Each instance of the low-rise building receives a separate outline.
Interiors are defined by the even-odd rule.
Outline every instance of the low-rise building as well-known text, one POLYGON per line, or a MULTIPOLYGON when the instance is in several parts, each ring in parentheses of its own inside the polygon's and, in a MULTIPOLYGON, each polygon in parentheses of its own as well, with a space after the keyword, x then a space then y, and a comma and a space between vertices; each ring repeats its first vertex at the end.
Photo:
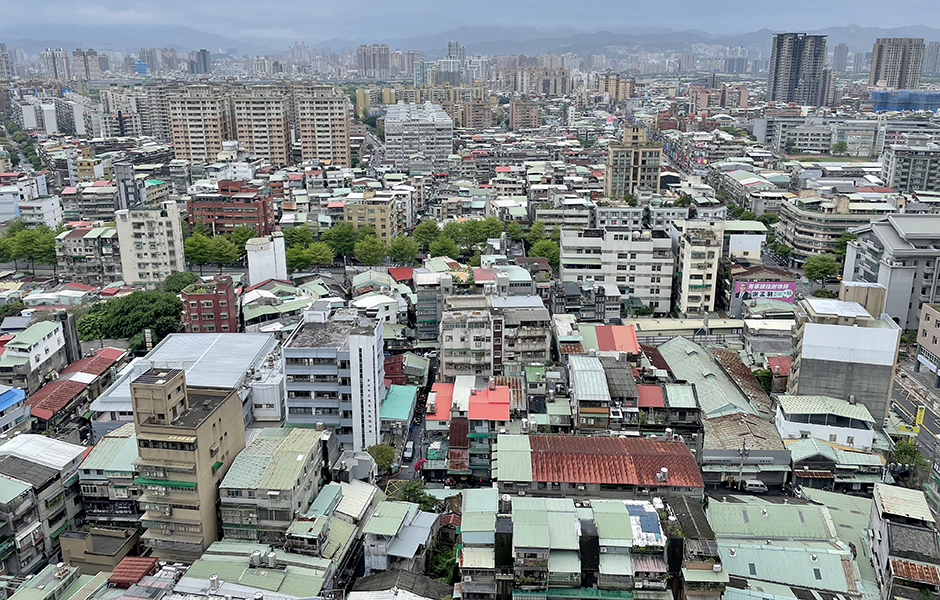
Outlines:
POLYGON ((826 396, 796 396, 782 395, 777 397, 777 405, 775 423, 782 439, 790 439, 813 438, 867 451, 872 449, 874 440, 875 420, 864 405, 826 396))
POLYGON ((363 548, 366 575, 397 569, 419 572, 424 571, 427 550, 432 545, 440 524, 440 517, 435 513, 422 511, 417 504, 404 502, 384 501, 378 503, 371 515, 367 517, 362 526, 363 548))
POLYGON ((297 514, 306 512, 317 495, 328 463, 325 459, 325 442, 329 434, 316 430, 297 428, 266 428, 243 450, 239 453, 219 487, 221 502, 221 525, 226 539, 249 540, 280 544, 285 541, 285 534, 297 514))
POLYGON ((576 437, 557 435, 507 435, 499 435, 494 452, 494 478, 501 493, 516 494, 521 491, 535 496, 556 497, 599 497, 636 498, 684 496, 701 497, 704 491, 702 477, 695 459, 688 447, 680 441, 643 438, 576 437))
POLYGON ((103 527, 118 527, 137 528, 142 512, 139 507, 138 500, 141 490, 135 483, 136 469, 134 462, 138 457, 136 432, 132 423, 128 423, 100 438, 82 462, 79 469, 79 478, 86 519, 90 524, 103 527))
POLYGON ((183 307, 182 327, 185 333, 238 332, 238 299, 235 294, 235 285, 231 277, 219 275, 211 281, 197 281, 181 291, 183 307))
POLYGON ((81 227, 59 233, 56 237, 56 256, 57 264, 64 276, 78 283, 89 285, 102 286, 121 279, 122 275, 121 253, 119 243, 117 229, 113 227, 81 227))
POLYGON ((0 384, 21 388, 30 396, 38 391, 47 380, 60 371, 68 364, 65 335, 61 323, 54 321, 46 321, 33 324, 27 329, 17 334, 5 344, 3 354, 0 358, 0 384))

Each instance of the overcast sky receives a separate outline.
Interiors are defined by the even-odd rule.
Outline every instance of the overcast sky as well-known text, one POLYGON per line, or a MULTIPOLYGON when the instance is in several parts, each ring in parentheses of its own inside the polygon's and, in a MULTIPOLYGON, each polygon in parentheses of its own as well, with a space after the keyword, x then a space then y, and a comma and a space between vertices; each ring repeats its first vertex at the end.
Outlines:
POLYGON ((846 3, 829 0, 792 0, 769 2, 734 0, 673 0, 669 2, 599 0, 591 2, 560 0, 476 0, 470 3, 441 0, 355 0, 259 2, 255 0, 163 0, 159 2, 135 0, 44 0, 40 2, 7 2, 4 8, 5 25, 36 29, 22 30, 22 36, 41 40, 43 25, 55 24, 70 25, 181 25, 246 41, 303 40, 350 38, 396 39, 447 31, 463 25, 493 25, 533 27, 546 30, 562 28, 588 32, 602 30, 634 30, 651 27, 678 30, 695 28, 715 33, 741 33, 767 28, 778 30, 809 30, 852 24, 887 27, 909 25, 940 27, 940 7, 935 0, 854 0, 846 3))

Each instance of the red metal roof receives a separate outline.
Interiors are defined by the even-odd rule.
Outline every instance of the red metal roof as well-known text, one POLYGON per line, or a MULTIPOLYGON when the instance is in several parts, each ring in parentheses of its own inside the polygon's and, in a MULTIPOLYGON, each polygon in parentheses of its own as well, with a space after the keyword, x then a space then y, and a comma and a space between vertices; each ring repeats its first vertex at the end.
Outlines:
POLYGON ((155 572, 158 564, 158 559, 151 557, 126 557, 117 564, 108 580, 109 583, 118 587, 129 587, 140 582, 142 578, 155 572))
POLYGON ((503 421, 508 421, 510 417, 510 388, 506 386, 491 386, 493 387, 476 390, 470 397, 468 414, 470 420, 503 421))
POLYGON ((777 356, 771 356, 767 358, 768 365, 772 373, 776 376, 789 376, 791 372, 791 358, 787 355, 781 355, 777 356))
POLYGON ((598 350, 605 351, 616 351, 627 352, 633 354, 639 354, 640 350, 634 325, 604 325, 594 327, 598 345, 598 350))
POLYGON ((412 280, 413 278, 413 267, 392 267, 388 269, 389 274, 396 282, 400 283, 412 280))
POLYGON ((104 348, 98 350, 95 356, 81 359, 72 363, 65 368, 61 373, 66 373, 81 372, 96 375, 100 375, 104 373, 119 360, 125 356, 126 352, 122 350, 114 348, 104 348))
POLYGON ((87 384, 72 380, 57 380, 47 384, 29 398, 28 403, 31 408, 30 414, 47 421, 57 412, 61 410, 87 387, 87 384))
POLYGON ((665 404, 661 387, 657 385, 642 384, 637 386, 638 392, 638 407, 665 407, 665 404))
POLYGON ((664 483, 657 480, 657 475, 664 466, 669 469, 669 477, 667 485, 679 487, 704 487, 703 480, 694 456, 685 444, 679 441, 664 441, 641 438, 617 438, 553 435, 529 435, 529 441, 531 450, 532 480, 536 482, 556 482, 643 485, 660 486, 664 483))
POLYGON ((498 271, 494 269, 478 268, 472 268, 473 277, 475 282, 491 281, 495 281, 495 277, 498 271))
POLYGON ((934 585, 940 585, 940 572, 937 567, 933 565, 892 558, 891 561, 892 572, 898 577, 912 581, 927 583, 934 585))
POLYGON ((432 387, 431 392, 435 394, 435 412, 426 414, 426 420, 445 421, 450 418, 450 412, 453 401, 453 397, 454 383, 435 383, 432 387))

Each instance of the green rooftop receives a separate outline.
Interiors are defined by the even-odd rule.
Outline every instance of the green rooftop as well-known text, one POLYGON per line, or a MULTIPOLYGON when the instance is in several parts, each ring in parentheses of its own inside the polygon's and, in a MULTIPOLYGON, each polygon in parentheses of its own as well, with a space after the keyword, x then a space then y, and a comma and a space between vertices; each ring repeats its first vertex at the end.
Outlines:
POLYGON ((411 385, 391 385, 389 388, 381 407, 380 416, 380 420, 401 421, 409 422, 416 402, 419 387, 411 385))

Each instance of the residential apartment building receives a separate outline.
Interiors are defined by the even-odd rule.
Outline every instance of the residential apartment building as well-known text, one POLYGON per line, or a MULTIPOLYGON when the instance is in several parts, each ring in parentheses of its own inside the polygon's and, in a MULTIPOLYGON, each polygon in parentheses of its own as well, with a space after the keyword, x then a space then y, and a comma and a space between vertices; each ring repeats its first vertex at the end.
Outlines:
POLYGON ((56 261, 63 274, 73 281, 87 285, 102 286, 122 279, 121 258, 117 229, 113 227, 99 227, 93 228, 83 227, 61 232, 56 237, 56 261))
POLYGON ((413 275, 417 301, 415 307, 417 345, 421 347, 437 347, 440 333, 439 327, 444 308, 444 300, 453 294, 453 277, 448 273, 430 272, 426 269, 416 269, 413 275))
POLYGON ((940 304, 923 303, 921 310, 917 338, 917 356, 914 368, 919 372, 924 366, 934 375, 934 387, 940 387, 940 340, 940 304))
POLYGON ((61 534, 69 529, 80 528, 85 520, 79 486, 78 468, 86 451, 85 447, 39 435, 21 434, 4 443, 0 448, 0 475, 27 483, 32 487, 38 512, 38 524, 29 517, 31 530, 18 530, 15 537, 18 548, 24 550, 31 544, 35 544, 35 552, 28 552, 26 557, 30 563, 20 563, 20 571, 31 571, 40 565, 42 559, 54 560, 59 552, 61 534))
POLYGON ((858 237, 847 245, 843 276, 846 281, 880 284, 886 292, 883 310, 897 322, 902 329, 913 329, 921 317, 921 309, 923 305, 940 301, 940 284, 938 278, 940 255, 940 215, 895 214, 875 219, 852 230, 858 237))
POLYGON ((488 128, 493 126, 493 108, 488 102, 482 101, 475 101, 463 104, 463 120, 462 124, 464 128, 473 129, 481 129, 488 128))
POLYGON ((875 317, 856 302, 815 298, 807 298, 798 302, 797 321, 794 337, 795 356, 787 386, 787 394, 807 396, 818 395, 864 404, 878 422, 887 417, 902 329, 886 315, 875 317))
POLYGON ((101 180, 93 182, 84 182, 77 185, 64 187, 60 195, 63 211, 64 220, 110 221, 114 220, 115 211, 119 206, 118 188, 110 181, 101 180))
POLYGON ((214 234, 226 234, 241 226, 251 227, 260 235, 267 235, 273 231, 275 225, 276 207, 273 198, 267 189, 241 181, 223 180, 218 182, 218 192, 202 193, 190 196, 187 202, 187 220, 192 228, 198 223, 202 223, 211 229, 214 234))
POLYGON ((324 85, 315 85, 294 90, 294 108, 296 115, 295 138, 300 144, 302 161, 314 161, 340 167, 351 167, 350 132, 350 116, 352 108, 348 96, 336 88, 324 85))
POLYGON ((636 79, 632 77, 609 71, 598 75, 598 80, 597 91, 599 95, 607 97, 612 101, 618 101, 625 100, 631 97, 635 94, 636 86, 636 79))
POLYGON ((4 537, 4 543, 0 544, 0 570, 5 574, 26 574, 40 566, 45 556, 42 543, 43 533, 33 484, 28 481, 2 474, 0 481, 3 485, 3 493, 0 497, 0 532, 4 537))
POLYGON ((141 513, 138 501, 141 489, 135 482, 137 468, 133 463, 138 457, 138 446, 134 423, 127 423, 98 439, 82 462, 78 473, 86 519, 92 526, 118 528, 138 528, 141 513))
POLYGON ((115 212, 118 241, 122 250, 121 259, 123 278, 125 282, 134 284, 155 285, 165 279, 169 274, 185 269, 182 232, 179 208, 175 201, 169 200, 157 205, 144 205, 115 212))
POLYGON ((305 311, 303 324, 297 327, 284 346, 287 378, 287 423, 320 424, 333 430, 346 450, 360 451, 381 441, 379 426, 380 404, 385 395, 383 325, 378 320, 360 316, 355 309, 332 309, 328 301, 316 301, 310 310, 305 311))
POLYGON ((444 309, 440 324, 439 378, 447 383, 462 375, 474 375, 487 377, 506 374, 504 366, 508 363, 520 363, 524 364, 549 361, 551 353, 551 317, 540 296, 456 295, 444 299, 444 309))
POLYGON ((58 196, 44 196, 29 200, 21 199, 18 203, 20 221, 29 228, 35 228, 42 225, 54 230, 61 224, 63 218, 63 214, 60 200, 58 196))
POLYGON ((560 241, 560 279, 564 282, 576 282, 583 285, 592 282, 617 285, 626 303, 635 303, 652 309, 654 315, 665 315, 670 311, 675 263, 671 240, 665 232, 656 230, 635 231, 625 227, 607 227, 603 229, 562 230, 560 241))
POLYGON ((768 100, 783 103, 795 102, 801 105, 821 106, 825 104, 826 89, 823 75, 826 59, 826 36, 801 33, 782 33, 774 35, 772 47, 767 92, 768 100))
POLYGON ((869 81, 869 85, 894 89, 911 90, 919 89, 924 63, 925 47, 924 38, 877 38, 873 46, 869 81))
POLYGON ((385 118, 385 131, 386 137, 385 158, 394 162, 395 166, 399 168, 410 166, 413 157, 417 155, 437 166, 446 165, 448 158, 453 151, 453 121, 439 104, 426 103, 422 104, 408 103, 400 103, 389 106, 385 118))
POLYGON ((524 129, 536 129, 541 125, 539 104, 525 100, 512 100, 509 104, 508 117, 507 121, 510 130, 516 131, 524 129))
POLYGON ((660 168, 662 161, 662 143, 649 141, 645 127, 633 126, 624 129, 622 143, 611 143, 608 149, 607 161, 605 166, 604 195, 610 198, 621 198, 629 194, 634 194, 637 187, 657 191, 660 186, 660 168))
POLYGON ((891 486, 884 483, 875 483, 868 525, 870 550, 876 578, 881 588, 880 600, 910 597, 926 594, 936 594, 940 589, 937 575, 940 571, 940 552, 938 542, 937 523, 921 490, 891 486))
POLYGON ((718 267, 722 254, 722 247, 724 235, 724 221, 690 220, 683 222, 678 238, 677 277, 677 291, 678 295, 676 305, 681 315, 694 316, 703 316, 715 310, 715 306, 718 294, 718 267))
POLYGON ((228 332, 234 333, 238 331, 238 300, 235 293, 235 284, 230 276, 220 275, 209 281, 198 281, 182 290, 181 295, 183 306, 182 326, 185 333, 205 333, 228 332))
POLYGON ((288 165, 293 163, 291 133, 291 99, 287 91, 279 87, 263 85, 245 87, 234 92, 232 98, 233 117, 235 138, 245 149, 248 154, 267 159, 272 165, 288 165))
POLYGON ((26 329, 16 334, 5 344, 3 353, 0 357, 0 384, 22 389, 29 395, 36 393, 46 381, 53 378, 68 365, 65 334, 61 323, 54 321, 42 321, 31 325, 26 329))
POLYGON ((283 544, 286 540, 286 532, 298 514, 305 514, 318 494, 325 474, 330 471, 323 446, 330 435, 320 430, 300 428, 266 428, 261 430, 252 443, 239 453, 219 487, 221 502, 221 523, 225 539, 248 540, 262 543, 283 544))
POLYGON ((192 85, 176 90, 167 97, 170 130, 176 159, 183 159, 199 163, 212 163, 223 149, 222 142, 231 140, 234 134, 232 109, 230 93, 223 87, 204 85, 192 85))
POLYGON ((343 219, 357 230, 361 227, 368 226, 373 228, 377 237, 387 246, 392 238, 403 233, 406 225, 406 208, 395 196, 377 195, 372 191, 367 191, 360 194, 354 193, 347 196, 343 209, 343 219))
POLYGON ((170 368, 150 368, 129 383, 139 452, 135 465, 139 474, 135 481, 142 491, 139 501, 144 513, 140 524, 148 530, 142 535, 143 544, 156 556, 164 556, 171 559, 197 558, 220 536, 217 514, 218 487, 238 453, 245 448, 245 433, 241 399, 236 389, 188 386, 184 371, 170 368))
POLYGON ((940 191, 940 144, 929 141, 931 138, 925 135, 907 135, 904 144, 886 146, 883 158, 881 176, 886 185, 899 192, 926 191, 940 191))
POLYGON ((801 263, 811 255, 830 253, 834 250, 836 242, 849 229, 866 224, 878 216, 895 212, 896 208, 890 203, 857 202, 844 195, 836 195, 832 200, 816 196, 797 198, 781 203, 779 211, 780 220, 775 229, 777 240, 791 249, 793 259, 801 263))

